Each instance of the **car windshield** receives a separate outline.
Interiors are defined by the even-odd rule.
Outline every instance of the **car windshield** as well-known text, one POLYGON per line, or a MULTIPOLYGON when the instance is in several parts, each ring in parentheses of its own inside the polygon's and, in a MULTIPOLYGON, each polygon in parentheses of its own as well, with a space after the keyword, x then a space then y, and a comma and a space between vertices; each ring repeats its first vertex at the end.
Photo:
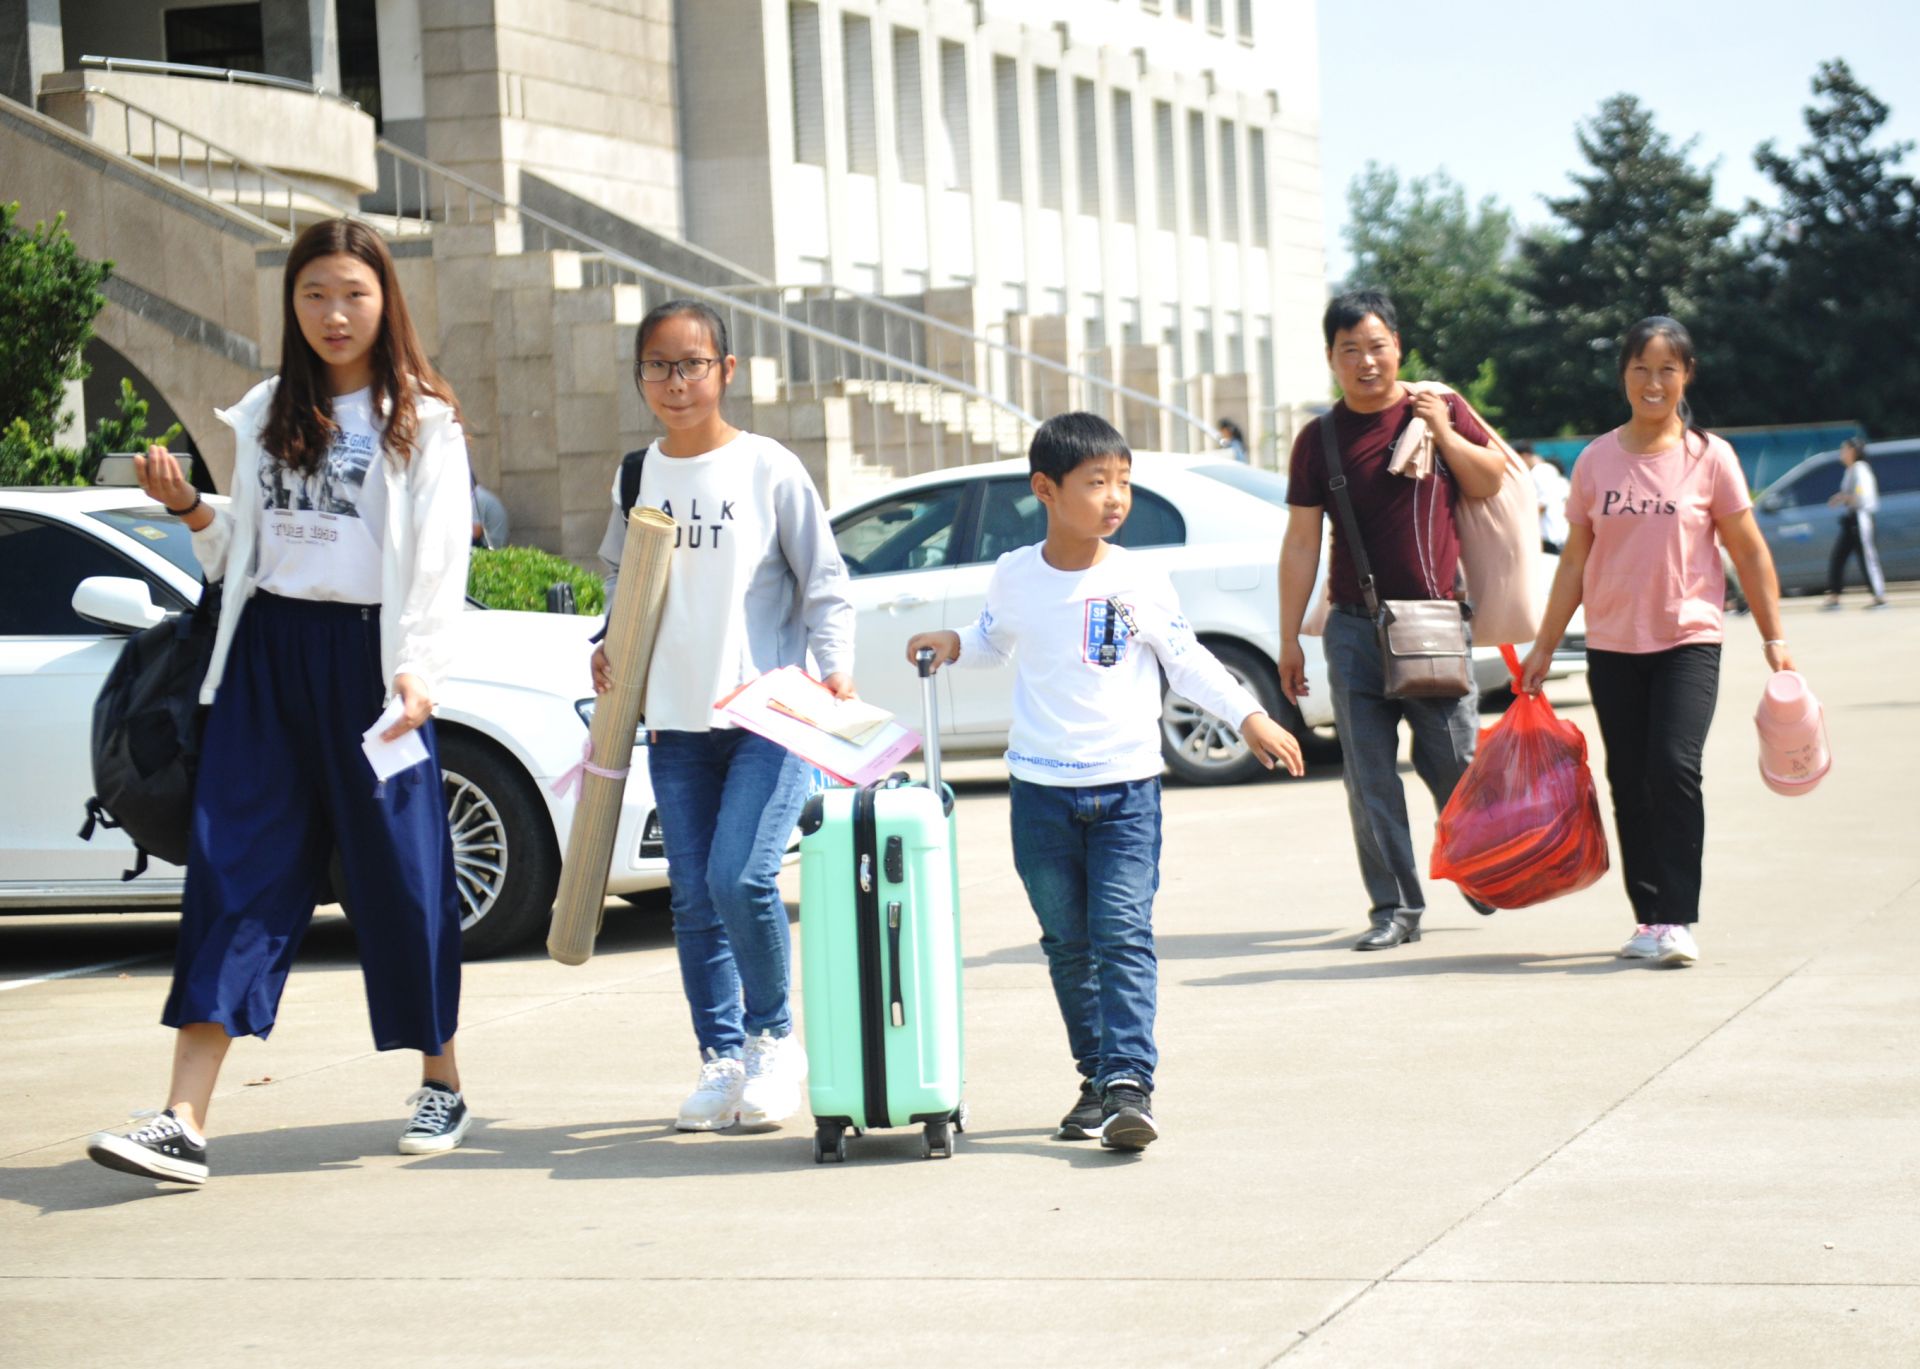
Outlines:
POLYGON ((1196 465, 1189 469, 1195 474, 1202 475, 1259 498, 1277 507, 1286 508, 1287 480, 1274 472, 1236 463, 1220 462, 1196 465))
POLYGON ((202 570, 192 548, 191 533, 182 521, 155 507, 101 510, 90 513, 90 517, 144 544, 195 580, 202 579, 202 570))

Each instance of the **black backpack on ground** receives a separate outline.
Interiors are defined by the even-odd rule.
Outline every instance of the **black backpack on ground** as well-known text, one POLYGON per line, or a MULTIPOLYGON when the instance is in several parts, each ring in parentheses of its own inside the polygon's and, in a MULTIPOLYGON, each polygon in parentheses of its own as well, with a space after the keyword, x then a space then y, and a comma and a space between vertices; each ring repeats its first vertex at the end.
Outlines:
POLYGON ((97 826, 122 829, 138 849, 137 863, 121 877, 129 881, 147 870, 149 854, 180 866, 187 862, 194 790, 206 713, 198 698, 210 664, 221 599, 220 585, 205 586, 199 604, 130 637, 96 698, 92 726, 92 767, 96 794, 86 802, 87 820, 79 835, 89 841, 97 826))

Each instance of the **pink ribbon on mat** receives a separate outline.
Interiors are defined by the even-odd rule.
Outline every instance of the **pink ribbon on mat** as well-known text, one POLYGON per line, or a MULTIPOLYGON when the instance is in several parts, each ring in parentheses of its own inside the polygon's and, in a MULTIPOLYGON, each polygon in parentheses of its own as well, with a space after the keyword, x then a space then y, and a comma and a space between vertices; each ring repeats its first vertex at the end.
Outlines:
POLYGON ((592 760, 593 743, 590 735, 583 744, 581 760, 565 772, 551 787, 551 792, 560 797, 567 797, 569 789, 573 791, 573 795, 577 800, 584 794, 584 775, 588 773, 607 779, 624 780, 630 772, 630 768, 610 769, 595 765, 592 760))

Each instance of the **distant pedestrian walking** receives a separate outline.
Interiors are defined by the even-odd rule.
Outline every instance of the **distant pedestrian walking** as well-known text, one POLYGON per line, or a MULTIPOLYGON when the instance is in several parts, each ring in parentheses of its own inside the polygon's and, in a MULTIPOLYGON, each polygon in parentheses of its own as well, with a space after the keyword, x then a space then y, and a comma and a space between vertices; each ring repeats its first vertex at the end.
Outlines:
POLYGON ((1249 462, 1249 453, 1244 433, 1237 423, 1227 418, 1221 418, 1217 425, 1217 432, 1220 445, 1229 451, 1235 461, 1244 464, 1249 462))
POLYGON ((1889 602, 1874 536, 1874 524, 1879 505, 1877 481, 1867 457, 1863 438, 1849 438, 1842 446, 1841 459, 1844 469, 1840 490, 1827 501, 1842 510, 1839 533, 1830 558, 1827 595, 1823 608, 1839 608, 1848 560, 1857 555, 1872 597, 1868 608, 1886 607, 1889 602))

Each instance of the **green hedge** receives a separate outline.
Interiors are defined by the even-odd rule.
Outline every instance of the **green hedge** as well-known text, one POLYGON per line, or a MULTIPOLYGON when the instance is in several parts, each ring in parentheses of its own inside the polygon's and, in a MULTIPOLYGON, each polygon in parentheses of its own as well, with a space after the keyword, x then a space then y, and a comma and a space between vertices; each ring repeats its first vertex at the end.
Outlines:
POLYGON ((467 593, 491 609, 545 611, 548 586, 565 581, 573 586, 578 613, 594 616, 604 611, 605 597, 601 580, 568 560, 536 548, 511 546, 497 549, 474 549, 467 593))

